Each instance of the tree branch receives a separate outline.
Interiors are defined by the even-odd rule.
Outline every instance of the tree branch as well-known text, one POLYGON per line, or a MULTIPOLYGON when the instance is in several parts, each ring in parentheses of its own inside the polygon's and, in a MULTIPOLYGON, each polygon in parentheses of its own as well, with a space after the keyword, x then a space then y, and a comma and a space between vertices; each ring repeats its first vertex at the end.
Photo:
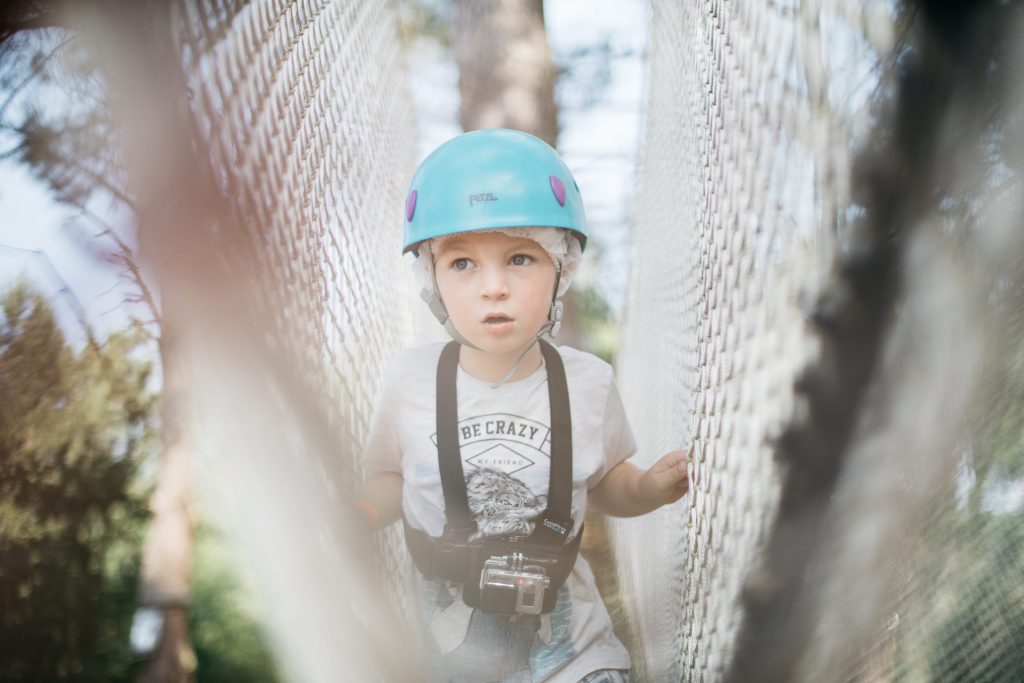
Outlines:
POLYGON ((90 210, 84 206, 80 208, 80 212, 103 229, 97 236, 108 236, 119 248, 121 252, 117 254, 131 273, 131 278, 139 289, 141 293, 141 300, 145 302, 155 321, 162 326, 162 318, 154 297, 146 283, 136 260, 132 248, 118 236, 111 226, 90 210))
POLYGON ((30 70, 29 74, 10 91, 7 97, 0 106, 0 120, 2 120, 5 114, 7 109, 21 91, 25 87, 42 72, 43 68, 51 61, 58 51, 62 49, 73 40, 76 36, 70 35, 52 50, 30 70))

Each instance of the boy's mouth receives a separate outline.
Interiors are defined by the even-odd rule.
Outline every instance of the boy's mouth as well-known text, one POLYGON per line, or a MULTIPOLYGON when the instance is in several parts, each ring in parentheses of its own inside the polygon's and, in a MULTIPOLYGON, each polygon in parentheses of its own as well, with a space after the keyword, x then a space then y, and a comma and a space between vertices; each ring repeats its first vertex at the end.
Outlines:
POLYGON ((496 313, 490 313, 485 316, 482 322, 489 324, 499 324, 513 321, 513 318, 504 314, 496 313))

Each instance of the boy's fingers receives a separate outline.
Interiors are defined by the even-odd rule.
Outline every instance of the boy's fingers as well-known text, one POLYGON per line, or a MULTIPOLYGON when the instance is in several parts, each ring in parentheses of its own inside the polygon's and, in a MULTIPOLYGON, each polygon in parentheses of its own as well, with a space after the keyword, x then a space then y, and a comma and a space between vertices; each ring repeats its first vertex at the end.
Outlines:
POLYGON ((676 451, 672 451, 663 456, 660 464, 668 470, 677 466, 681 463, 685 464, 688 459, 686 451, 678 450, 676 451))
POLYGON ((661 473, 664 478, 665 486, 669 488, 673 488, 677 486, 682 482, 687 480, 688 476, 687 464, 684 460, 664 469, 661 473))
POLYGON ((678 500, 689 490, 688 472, 689 462, 692 451, 692 446, 689 450, 679 450, 666 453, 657 464, 652 467, 648 474, 655 485, 655 490, 660 490, 664 496, 672 501, 678 500))

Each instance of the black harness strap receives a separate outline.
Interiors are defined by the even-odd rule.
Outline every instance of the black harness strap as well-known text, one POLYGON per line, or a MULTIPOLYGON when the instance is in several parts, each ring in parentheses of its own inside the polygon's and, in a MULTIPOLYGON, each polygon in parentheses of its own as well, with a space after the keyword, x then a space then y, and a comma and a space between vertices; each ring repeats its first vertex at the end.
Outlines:
POLYGON ((555 544, 564 543, 572 531, 573 523, 571 515, 573 450, 571 417, 566 376, 561 356, 555 347, 546 341, 540 340, 540 347, 545 360, 547 373, 551 431, 550 464, 547 508, 536 525, 531 538, 540 541, 549 540, 555 544))
POLYGON ((446 513, 446 523, 445 535, 469 536, 477 529, 469 509, 458 436, 457 395, 456 383, 460 343, 453 341, 444 346, 438 365, 436 384, 436 420, 438 460, 446 513))

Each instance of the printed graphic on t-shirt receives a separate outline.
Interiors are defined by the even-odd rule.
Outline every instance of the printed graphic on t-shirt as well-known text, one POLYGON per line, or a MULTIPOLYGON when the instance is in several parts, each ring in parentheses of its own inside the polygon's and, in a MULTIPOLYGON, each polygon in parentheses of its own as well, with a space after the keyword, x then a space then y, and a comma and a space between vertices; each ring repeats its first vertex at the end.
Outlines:
MULTIPOLYGON (((460 450, 463 461, 474 469, 490 469, 510 474, 529 468, 544 458, 550 458, 550 427, 540 422, 508 413, 493 413, 464 418, 458 422, 460 450)), ((436 447, 438 437, 435 433, 429 438, 436 447)))
MULTIPOLYGON (((546 508, 546 503, 521 480, 513 475, 540 463, 547 469, 546 458, 550 458, 550 430, 547 425, 524 417, 506 413, 493 413, 464 418, 458 422, 460 451, 464 464, 469 507, 479 528, 473 539, 504 535, 529 535, 534 530, 534 519, 546 508)), ((430 436, 432 442, 436 447, 437 433, 430 436)))
POLYGON ((477 531, 470 539, 508 535, 527 536, 533 532, 536 518, 546 507, 523 482, 506 473, 491 468, 482 468, 466 475, 467 498, 469 507, 477 524, 477 531))

